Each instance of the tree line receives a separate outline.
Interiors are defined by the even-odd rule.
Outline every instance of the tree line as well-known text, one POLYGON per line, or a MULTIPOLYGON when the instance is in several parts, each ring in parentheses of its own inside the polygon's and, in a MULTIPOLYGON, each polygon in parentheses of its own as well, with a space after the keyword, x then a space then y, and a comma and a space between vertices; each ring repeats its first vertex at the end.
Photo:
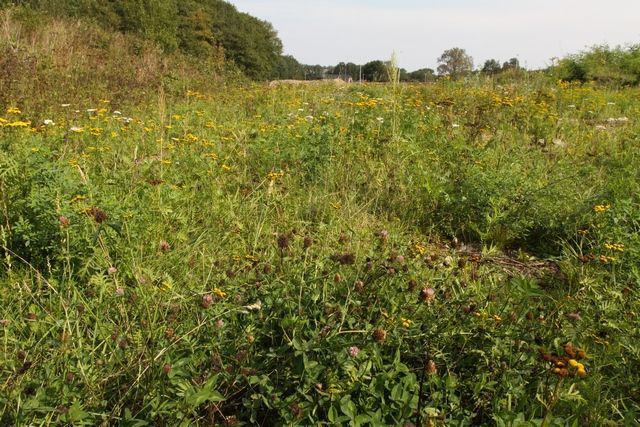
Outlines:
MULTIPOLYGON (((389 81, 388 61, 375 60, 362 64, 343 62, 330 66, 300 64, 293 56, 283 54, 283 45, 271 23, 238 11, 234 5, 221 0, 58 0, 0 0, 0 7, 21 6, 55 16, 89 19, 110 30, 139 35, 158 44, 167 53, 178 51, 202 61, 212 60, 218 63, 222 57, 231 67, 235 67, 252 80, 342 78, 346 80, 380 82, 389 81)), ((630 85, 640 84, 640 45, 612 48, 605 45, 594 47, 587 51, 556 60, 549 70, 558 79, 583 82, 592 81, 608 84, 630 85)), ((473 59, 463 48, 455 47, 442 52, 436 69, 424 68, 410 72, 405 69, 399 69, 400 80, 407 82, 430 82, 443 75, 454 79, 476 73, 492 76, 505 72, 516 73, 522 69, 517 58, 512 58, 502 63, 495 59, 487 59, 481 68, 474 69, 473 59)))

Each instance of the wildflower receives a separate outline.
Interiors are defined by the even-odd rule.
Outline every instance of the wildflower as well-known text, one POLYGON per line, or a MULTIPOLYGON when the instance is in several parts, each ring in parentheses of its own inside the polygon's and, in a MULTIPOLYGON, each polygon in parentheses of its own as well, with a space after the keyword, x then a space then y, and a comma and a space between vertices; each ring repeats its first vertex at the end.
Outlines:
POLYGON ((305 120, 309 123, 312 123, 314 121, 314 117, 310 115, 306 115, 308 116, 305 116, 305 120))
POLYGON ((413 321, 409 319, 402 317, 401 318, 401 323, 403 327, 408 328, 413 324, 413 321))
POLYGON ((423 288, 420 293, 420 299, 425 302, 429 303, 435 299, 435 291, 433 288, 429 287, 430 288, 423 288))
POLYGON ((52 121, 54 120, 49 119, 45 119, 43 122, 44 125, 47 126, 52 126, 56 124, 52 121))
POLYGON ((222 319, 218 319, 215 323, 216 328, 221 329, 223 326, 224 328, 225 323, 222 319))
POLYGON ((168 375, 172 370, 172 366, 168 363, 167 363, 163 365, 163 372, 168 375))
POLYGON ((116 297, 120 297, 124 296, 124 289, 120 287, 118 287, 115 291, 115 295, 116 297))
POLYGON ((106 221, 108 217, 106 213, 102 210, 96 207, 92 207, 87 210, 87 214, 91 216, 98 224, 102 223, 106 221))
POLYGON ((72 104, 66 103, 64 103, 60 105, 61 107, 66 108, 70 106, 72 104))
POLYGON ((290 236, 287 234, 278 234, 277 240, 277 244, 278 248, 282 250, 286 250, 289 246, 290 242, 290 236))
POLYGON ((118 116, 122 114, 120 111, 116 110, 114 112, 113 110, 113 115, 116 116, 118 116))
POLYGON ((375 329, 373 333, 373 337, 376 342, 381 343, 385 341, 387 334, 387 332, 383 329, 375 329))
POLYGON ((202 296, 202 299, 201 304, 204 309, 209 308, 213 303, 213 296, 210 294, 206 294, 202 296))
POLYGON ((459 128, 460 126, 461 125, 455 123, 450 126, 453 128, 459 128))
POLYGON ((427 375, 435 375, 437 372, 437 367, 434 361, 432 360, 428 360, 425 367, 425 371, 427 375))
POLYGON ((171 248, 170 244, 165 240, 161 240, 159 244, 159 249, 163 252, 168 252, 171 248))
POLYGON ((622 252, 624 251, 624 244, 616 243, 606 243, 604 244, 605 248, 606 248, 610 250, 622 252))
POLYGON ((215 287, 213 290, 213 293, 218 297, 221 299, 225 298, 227 295, 226 293, 219 288, 215 287))
POLYGON ((350 253, 347 253, 343 254, 335 254, 330 257, 332 260, 340 264, 345 265, 351 265, 355 263, 355 255, 350 253))
POLYGON ((59 222, 61 226, 61 227, 66 228, 70 225, 70 220, 65 216, 60 216, 59 218, 59 222))
POLYGON ((117 271, 116 267, 112 266, 111 266, 107 269, 107 273, 110 275, 112 275, 116 273, 117 271))
POLYGON ((6 109, 6 112, 9 114, 21 114, 21 110, 19 108, 15 107, 10 107, 6 109))
POLYGON ((27 121, 18 120, 18 121, 11 122, 6 124, 5 126, 9 127, 13 127, 18 128, 16 127, 24 128, 30 126, 31 122, 27 121))
POLYGON ((382 117, 377 117, 376 119, 379 124, 383 124, 384 122, 384 118, 382 117))
POLYGON ((84 129, 81 127, 75 126, 73 126, 68 130, 75 133, 80 133, 84 132, 84 129))
POLYGON ((610 209, 611 207, 611 205, 607 205, 595 205, 593 209, 595 213, 601 213, 606 211, 610 209))
POLYGON ((355 358, 359 354, 360 350, 357 346, 352 346, 348 348, 348 353, 350 356, 355 358))
POLYGON ((599 259, 602 264, 608 264, 613 262, 617 260, 615 259, 617 258, 604 255, 600 255, 599 259))

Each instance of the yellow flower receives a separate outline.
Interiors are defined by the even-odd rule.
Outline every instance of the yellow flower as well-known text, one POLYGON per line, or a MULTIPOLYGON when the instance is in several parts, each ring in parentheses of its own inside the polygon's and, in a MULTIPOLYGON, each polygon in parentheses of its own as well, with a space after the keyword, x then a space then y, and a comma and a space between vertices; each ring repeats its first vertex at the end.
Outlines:
POLYGON ((6 112, 9 114, 20 114, 21 112, 21 110, 19 108, 15 107, 10 107, 6 109, 6 112))
POLYGON ((611 208, 611 206, 609 205, 597 205, 593 208, 596 213, 601 213, 611 208))
POLYGON ((412 325, 413 321, 409 319, 402 317, 401 318, 401 322, 403 327, 408 328, 412 325))
POLYGON ((580 364, 574 359, 570 359, 568 362, 570 366, 574 367, 574 368, 578 366, 580 364))
POLYGON ((604 245, 606 249, 622 252, 624 251, 624 244, 616 243, 605 243, 604 245))
POLYGON ((13 122, 8 123, 4 126, 11 127, 19 127, 24 128, 30 126, 31 122, 27 121, 15 121, 13 122))
POLYGON ((226 297, 227 295, 226 293, 219 288, 218 289, 217 287, 213 289, 213 293, 217 296, 222 299, 226 297))

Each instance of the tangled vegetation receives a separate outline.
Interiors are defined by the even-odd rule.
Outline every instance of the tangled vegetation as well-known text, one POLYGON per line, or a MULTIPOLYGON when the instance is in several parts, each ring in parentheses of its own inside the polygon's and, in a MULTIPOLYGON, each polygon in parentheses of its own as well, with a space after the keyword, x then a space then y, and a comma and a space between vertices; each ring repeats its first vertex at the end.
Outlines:
POLYGON ((0 238, 2 262, 0 305, 0 418, 3 424, 286 424, 386 424, 611 425, 638 422, 639 213, 638 90, 613 91, 533 79, 503 86, 486 81, 407 86, 351 85, 345 87, 240 85, 203 93, 191 89, 171 98, 161 90, 135 106, 119 105, 107 96, 70 104, 59 98, 36 103, 2 105, 0 120, 0 238))

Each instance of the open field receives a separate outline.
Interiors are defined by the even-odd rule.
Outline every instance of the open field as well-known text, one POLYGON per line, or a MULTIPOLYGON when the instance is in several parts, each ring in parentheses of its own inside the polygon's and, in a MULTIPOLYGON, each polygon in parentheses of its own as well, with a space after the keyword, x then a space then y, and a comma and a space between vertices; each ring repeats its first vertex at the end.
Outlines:
POLYGON ((67 105, 59 98, 34 111, 20 105, 0 105, 0 424, 243 425, 317 424, 386 425, 632 425, 640 421, 640 121, 640 90, 612 90, 550 82, 533 74, 523 81, 499 84, 487 78, 460 83, 444 80, 432 85, 321 85, 305 86, 229 85, 205 94, 192 90, 175 99, 161 91, 134 107, 113 103, 106 93, 90 102, 67 105))

